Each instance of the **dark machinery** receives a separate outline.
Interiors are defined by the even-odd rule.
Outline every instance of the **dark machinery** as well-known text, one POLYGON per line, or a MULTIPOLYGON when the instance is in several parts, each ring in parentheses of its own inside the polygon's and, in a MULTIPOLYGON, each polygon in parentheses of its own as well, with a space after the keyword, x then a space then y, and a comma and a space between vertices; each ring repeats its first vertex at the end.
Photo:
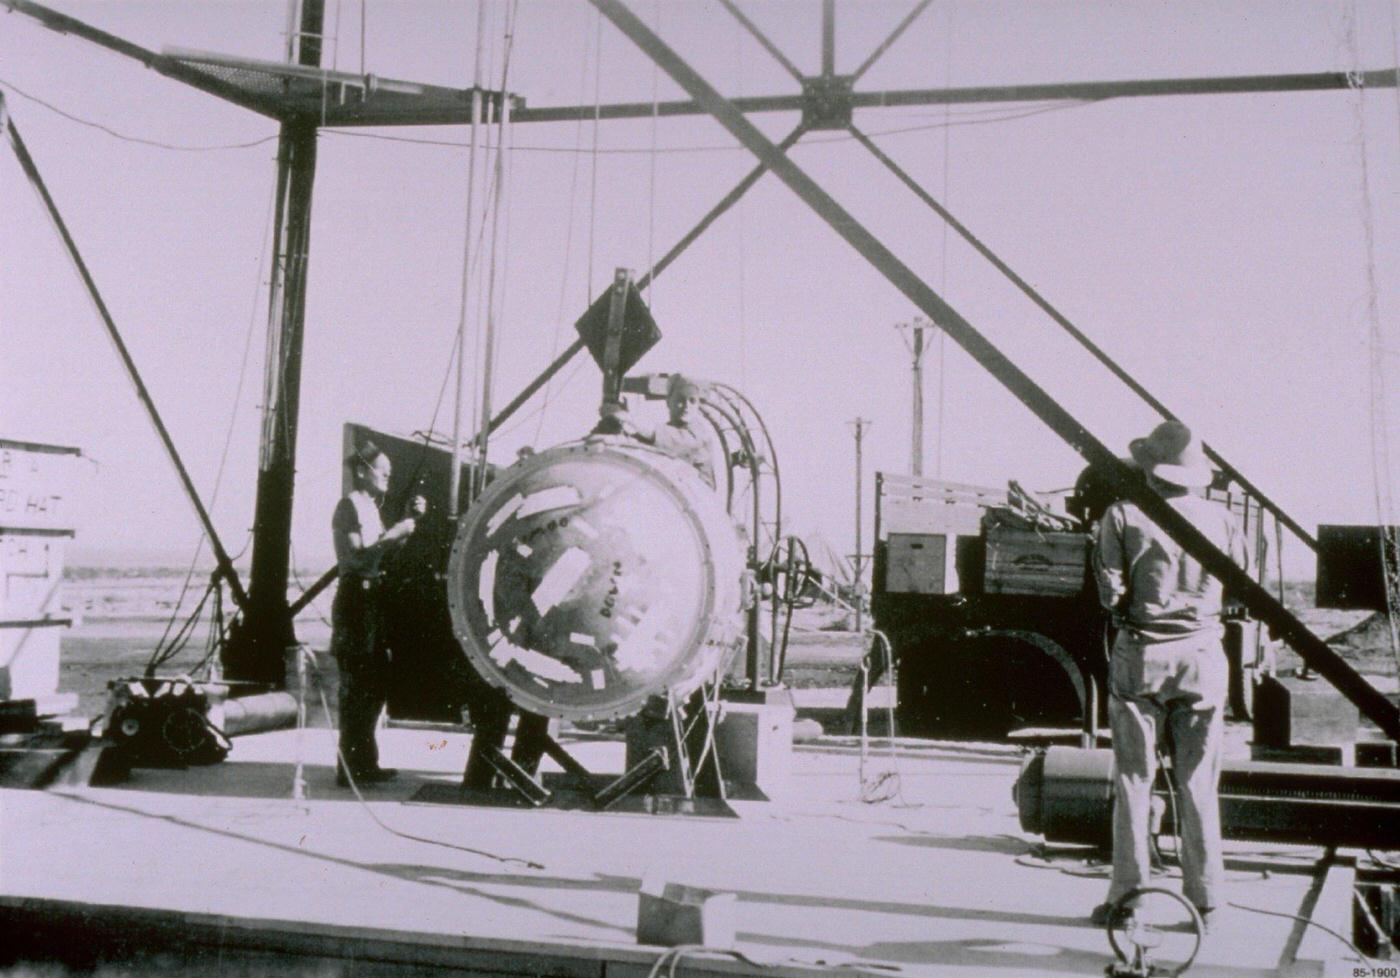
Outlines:
MULTIPOLYGON (((1400 848, 1400 770, 1226 760, 1222 768, 1220 791, 1223 837, 1235 839, 1392 850, 1400 848)), ((1029 755, 1014 790, 1023 829, 1055 842, 1106 846, 1111 836, 1112 786, 1112 751, 1055 747, 1029 755)), ((1164 805, 1160 832, 1173 832, 1173 814, 1167 773, 1162 773, 1155 792, 1164 805)))
MULTIPOLYGON (((888 636, 899 665, 899 728, 908 735, 1000 738, 1021 728, 1081 731, 1081 746, 1092 746, 1103 715, 1107 672, 1106 620, 1088 571, 1091 538, 1079 503, 1089 493, 1078 493, 1056 507, 1016 486, 1002 490, 879 472, 877 478, 874 557, 871 607, 876 626, 888 636)), ((1236 716, 1249 716, 1256 673, 1269 664, 1271 654, 1255 622, 1227 622, 1226 650, 1231 662, 1231 707, 1236 716)), ((1251 541, 1252 564, 1262 576, 1265 541, 1260 505, 1240 494, 1213 490, 1211 496, 1232 507, 1251 541)))

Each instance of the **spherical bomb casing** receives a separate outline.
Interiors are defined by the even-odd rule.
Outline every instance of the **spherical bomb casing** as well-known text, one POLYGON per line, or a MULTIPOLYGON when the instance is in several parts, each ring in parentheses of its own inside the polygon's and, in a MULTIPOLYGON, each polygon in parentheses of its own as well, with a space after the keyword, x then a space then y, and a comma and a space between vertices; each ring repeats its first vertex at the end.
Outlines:
POLYGON ((632 441, 594 437, 528 456, 498 476, 462 519, 448 566, 448 596, 455 635, 475 669, 522 710, 550 717, 574 719, 617 717, 636 713, 652 694, 686 696, 723 666, 744 642, 743 612, 748 599, 744 540, 719 496, 686 463, 632 441))

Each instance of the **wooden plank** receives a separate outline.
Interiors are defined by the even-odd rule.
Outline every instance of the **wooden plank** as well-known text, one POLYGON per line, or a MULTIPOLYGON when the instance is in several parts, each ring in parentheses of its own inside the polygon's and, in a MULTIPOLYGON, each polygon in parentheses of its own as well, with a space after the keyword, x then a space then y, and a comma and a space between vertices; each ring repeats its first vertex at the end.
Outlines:
POLYGON ((966 535, 980 535, 983 510, 978 507, 886 500, 882 503, 880 533, 882 538, 892 534, 927 534, 956 533, 966 535))
POLYGON ((907 490, 967 492, 971 493, 1005 497, 1005 490, 989 487, 894 473, 881 473, 884 485, 888 488, 907 490))
POLYGON ((924 502, 939 504, 956 504, 973 505, 986 508, 1001 506, 1005 506, 1007 502, 1006 494, 982 493, 959 490, 920 489, 911 491, 903 490, 886 491, 882 490, 882 499, 889 501, 901 501, 924 502))

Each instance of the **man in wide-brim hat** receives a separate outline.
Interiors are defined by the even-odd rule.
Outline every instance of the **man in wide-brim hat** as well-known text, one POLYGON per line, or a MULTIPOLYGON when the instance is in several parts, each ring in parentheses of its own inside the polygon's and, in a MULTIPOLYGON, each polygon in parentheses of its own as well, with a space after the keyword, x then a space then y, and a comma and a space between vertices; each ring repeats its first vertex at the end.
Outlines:
MULTIPOLYGON (((1106 923, 1113 905, 1135 887, 1150 885, 1149 828, 1152 785, 1156 775, 1158 740, 1169 744, 1176 790, 1184 895, 1206 919, 1224 902, 1218 788, 1229 667, 1223 646, 1223 586, 1130 500, 1112 503, 1101 519, 1093 559, 1100 599, 1117 628, 1109 666, 1109 711, 1115 761, 1115 801, 1113 821, 1113 876, 1107 900, 1093 911, 1094 922, 1106 923)), ((1214 545, 1244 567, 1248 558, 1244 537, 1227 507, 1203 497, 1214 476, 1198 440, 1182 422, 1168 420, 1129 446, 1132 458, 1154 490, 1214 545)))

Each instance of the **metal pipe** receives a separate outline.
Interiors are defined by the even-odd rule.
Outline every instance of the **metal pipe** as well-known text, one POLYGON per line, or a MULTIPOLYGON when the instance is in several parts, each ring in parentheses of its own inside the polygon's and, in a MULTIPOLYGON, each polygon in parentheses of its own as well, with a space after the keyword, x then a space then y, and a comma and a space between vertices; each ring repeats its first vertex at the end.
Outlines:
MULTIPOLYGON (((1173 413, 1027 282, 1004 262, 940 203, 928 193, 858 128, 851 124, 848 129, 856 139, 970 245, 1116 377, 1165 419, 1177 419, 1173 413)), ((1203 452, 1231 479, 1253 497, 1313 550, 1317 550, 1316 539, 1212 448, 1203 442, 1203 452)))
POLYGON ((1089 430, 1002 353, 836 201, 659 38, 619 0, 589 0, 763 162, 851 246, 1041 420, 1089 462, 1107 472, 1117 488, 1264 621, 1310 665, 1327 678, 1390 737, 1400 741, 1400 710, 1208 539, 1100 441, 1089 430))
MULTIPOLYGON (((1352 73, 1338 72, 1161 79, 928 89, 902 89, 852 93, 851 104, 854 109, 907 106, 1052 101, 1099 101, 1117 98, 1343 90, 1358 88, 1392 88, 1397 86, 1397 69, 1381 69, 1352 73)), ((514 113, 517 122, 570 121, 595 118, 608 119, 650 117, 653 113, 664 117, 702 114, 707 111, 697 100, 525 108, 514 113)), ((801 95, 749 96, 733 99, 732 104, 744 113, 788 111, 801 111, 807 99, 801 95)))
POLYGON ((834 76, 835 22, 835 0, 822 0, 821 63, 821 71, 823 76, 828 77, 834 76))
POLYGON ((884 41, 875 49, 850 77, 850 81, 853 85, 898 39, 907 29, 924 11, 931 4, 932 0, 920 0, 884 41))
POLYGON ((800 83, 804 80, 801 72, 787 57, 738 7, 734 0, 719 0, 725 8, 749 32, 772 57, 800 83))
POLYGON ((6 112, 2 95, 0 95, 0 121, 4 124, 17 159, 41 201, 62 242, 109 337, 144 409, 210 542, 221 574, 228 583, 233 597, 241 610, 247 606, 248 598, 231 559, 218 534, 155 404, 78 248, 17 128, 6 112))
POLYGON ((862 451, 864 430, 871 422, 867 419, 858 417, 848 424, 854 425, 855 449, 855 551, 853 558, 856 605, 855 632, 860 633, 863 627, 864 598, 865 594, 863 582, 863 537, 862 533, 863 457, 862 451))
MULTIPOLYGON (((1391 849, 1400 843, 1400 771, 1383 768, 1350 768, 1226 759, 1222 765, 1219 787, 1223 837, 1235 839, 1391 849)), ((1022 829, 1043 835, 1050 842, 1101 844, 1109 839, 1113 791, 1113 751, 1055 747, 1032 755, 1023 766, 1014 790, 1022 829)), ((1161 831, 1174 831, 1166 771, 1159 771, 1155 793, 1168 803, 1161 831)))
MULTIPOLYGON (((740 417, 726 406, 707 399, 702 403, 726 420, 740 440, 740 447, 746 457, 750 475, 751 518, 752 536, 748 557, 750 568, 758 568, 761 527, 760 467, 754 445, 747 428, 740 417)), ((756 599, 747 611, 746 677, 754 689, 760 688, 759 636, 761 629, 761 601, 756 599)), ((730 463, 726 457, 726 468, 730 463)))

